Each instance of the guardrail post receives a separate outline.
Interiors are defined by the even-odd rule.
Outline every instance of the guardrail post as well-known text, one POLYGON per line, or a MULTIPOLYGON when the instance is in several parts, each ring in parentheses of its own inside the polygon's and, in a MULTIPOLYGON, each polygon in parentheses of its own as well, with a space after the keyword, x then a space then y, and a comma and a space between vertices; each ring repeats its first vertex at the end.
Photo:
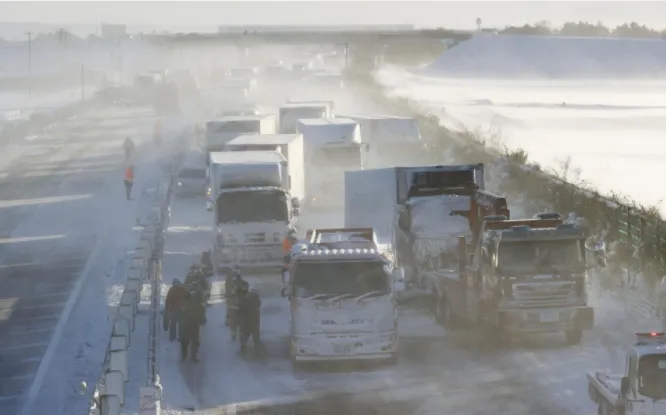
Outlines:
POLYGON ((110 345, 109 364, 110 370, 122 372, 124 382, 129 381, 128 372, 127 340, 124 336, 112 336, 110 345))
POLYGON ((114 397, 118 398, 120 406, 124 405, 125 401, 124 379, 123 375, 120 371, 116 371, 109 369, 103 374, 103 378, 100 389, 100 397, 102 401, 102 413, 106 415, 116 414, 120 414, 120 412, 104 412, 104 400, 113 402, 113 399, 109 399, 109 397, 114 397))
POLYGON ((158 381, 153 385, 148 385, 140 387, 140 415, 159 415, 161 411, 162 388, 158 381))
POLYGON ((131 291, 126 288, 121 296, 120 303, 120 307, 130 307, 132 311, 132 319, 136 316, 138 309, 137 305, 139 300, 137 291, 131 291))
POLYGON ((134 320, 136 306, 133 304, 123 304, 121 303, 118 310, 119 314, 122 318, 126 319, 129 324, 130 331, 134 331, 135 325, 135 318, 134 320))

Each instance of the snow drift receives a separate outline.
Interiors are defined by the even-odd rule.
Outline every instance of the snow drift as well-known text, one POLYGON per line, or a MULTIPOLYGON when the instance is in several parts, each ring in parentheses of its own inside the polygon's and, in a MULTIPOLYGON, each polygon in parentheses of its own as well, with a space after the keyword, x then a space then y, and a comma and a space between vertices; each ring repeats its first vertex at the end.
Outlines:
POLYGON ((598 38, 553 36, 477 35, 471 39, 460 43, 444 53, 433 63, 422 70, 422 74, 432 76, 507 78, 527 77, 542 78, 655 78, 666 76, 666 40, 658 39, 598 38))

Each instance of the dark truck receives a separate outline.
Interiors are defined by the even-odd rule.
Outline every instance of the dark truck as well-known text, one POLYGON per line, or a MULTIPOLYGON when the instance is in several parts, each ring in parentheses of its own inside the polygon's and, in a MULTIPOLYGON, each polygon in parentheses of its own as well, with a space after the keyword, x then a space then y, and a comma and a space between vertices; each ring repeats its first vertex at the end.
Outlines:
POLYGON ((585 242, 588 232, 574 224, 565 224, 558 213, 545 213, 526 220, 509 220, 504 216, 491 216, 480 219, 478 228, 471 237, 459 236, 457 262, 428 273, 427 279, 436 298, 435 314, 438 321, 450 330, 470 325, 480 325, 489 336, 488 340, 501 344, 508 342, 514 333, 527 333, 564 332, 568 344, 580 344, 583 330, 593 329, 594 311, 588 304, 586 279, 585 242))

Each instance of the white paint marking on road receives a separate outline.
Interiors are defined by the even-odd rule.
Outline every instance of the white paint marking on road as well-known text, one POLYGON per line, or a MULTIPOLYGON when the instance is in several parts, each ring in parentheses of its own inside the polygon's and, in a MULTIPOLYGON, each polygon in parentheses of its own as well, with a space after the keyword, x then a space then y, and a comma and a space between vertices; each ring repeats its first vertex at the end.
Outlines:
POLYGON ((104 235, 98 235, 93 249, 86 263, 84 268, 76 282, 55 329, 48 347, 41 361, 34 379, 26 396, 26 401, 20 413, 22 415, 28 415, 32 414, 32 408, 42 387, 43 382, 58 345, 62 339, 66 325, 75 306, 83 288, 84 284, 87 279, 101 252, 102 242, 104 239, 104 235))

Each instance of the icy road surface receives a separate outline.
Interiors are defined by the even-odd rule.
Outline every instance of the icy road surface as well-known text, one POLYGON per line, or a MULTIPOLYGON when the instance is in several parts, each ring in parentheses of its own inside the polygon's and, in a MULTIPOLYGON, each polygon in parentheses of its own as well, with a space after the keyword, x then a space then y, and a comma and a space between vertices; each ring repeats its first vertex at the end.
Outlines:
MULTIPOLYGON (((344 365, 297 370, 293 369, 288 355, 289 303, 279 295, 280 277, 276 274, 245 276, 262 296, 262 338, 267 352, 264 359, 242 359, 237 355, 239 344, 233 342, 224 323, 225 309, 222 280, 214 280, 212 306, 207 309, 208 322, 202 329, 201 363, 179 362, 179 343, 169 341, 167 332, 161 332, 160 373, 164 391, 164 407, 167 414, 203 414, 210 415, 228 413, 277 414, 419 414, 569 414, 582 415, 597 413, 587 395, 585 371, 621 367, 623 363, 622 344, 631 340, 631 330, 621 329, 624 311, 606 302, 599 304, 597 329, 585 335, 582 346, 570 348, 566 345, 563 335, 538 336, 519 339, 510 350, 493 350, 486 347, 479 334, 459 332, 448 333, 433 322, 429 314, 423 310, 404 308, 400 322, 401 352, 397 366, 344 365)), ((203 198, 177 198, 173 205, 164 258, 164 293, 174 277, 183 279, 190 264, 198 261, 201 251, 209 248, 212 217, 205 210, 203 198)))
POLYGON ((146 192, 163 178, 155 151, 148 153, 154 117, 152 110, 138 108, 100 109, 55 128, 48 133, 4 148, 0 176, 0 295, 0 414, 17 415, 24 402, 28 402, 27 413, 70 413, 70 399, 82 379, 93 385, 98 376, 107 342, 107 297, 116 290, 128 251, 135 247, 137 221, 142 221, 150 206, 150 199, 146 192), (138 146, 134 200, 127 201, 124 194, 122 142, 127 135, 132 136, 138 146))
POLYGON ((613 191, 628 195, 641 203, 660 205, 662 212, 666 214, 666 205, 660 204, 666 195, 666 191, 654 188, 652 179, 662 176, 666 153, 663 132, 666 128, 666 80, 555 81, 520 81, 429 78, 411 75, 404 71, 388 69, 379 73, 379 78, 394 94, 416 100, 439 117, 444 125, 451 128, 487 132, 501 135, 500 144, 525 149, 533 161, 557 169, 563 160, 570 156, 574 166, 581 168, 583 178, 604 192, 613 191))

